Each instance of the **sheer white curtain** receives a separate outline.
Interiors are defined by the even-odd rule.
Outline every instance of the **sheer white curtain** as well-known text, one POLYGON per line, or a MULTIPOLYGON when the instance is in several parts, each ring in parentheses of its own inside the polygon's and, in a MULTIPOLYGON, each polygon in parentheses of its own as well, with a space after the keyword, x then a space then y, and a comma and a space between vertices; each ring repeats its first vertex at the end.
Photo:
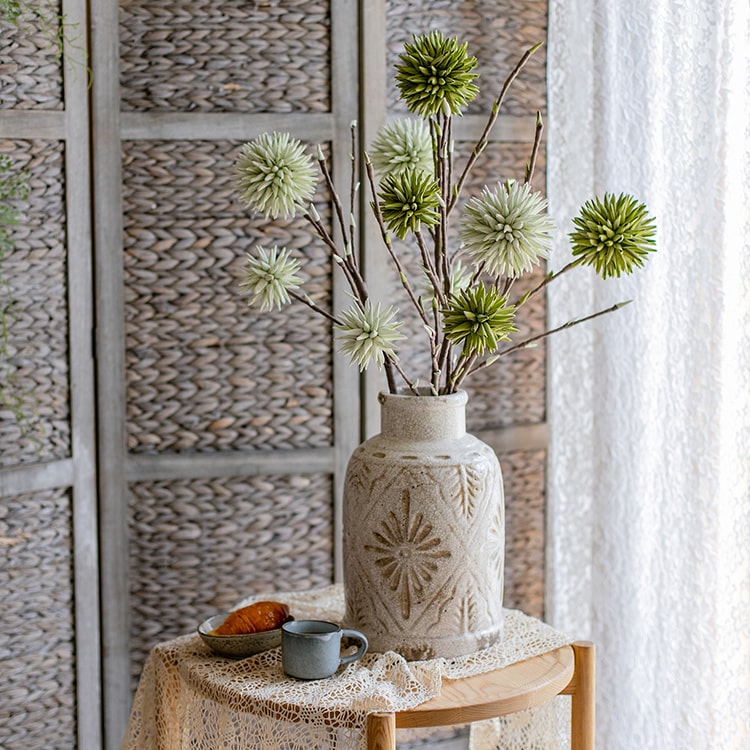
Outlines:
MULTIPOLYGON (((596 642, 598 649, 598 743, 604 750, 732 750, 750 747, 750 73, 750 3, 746 0, 550 0, 548 157, 550 205, 559 226, 568 227, 580 204, 595 193, 627 191, 646 202, 658 221, 658 250, 642 270, 625 279, 600 281, 578 269, 550 286, 550 323, 555 324, 624 299, 635 299, 627 308, 550 339, 550 494, 549 611, 553 625, 596 642)), ((570 252, 561 245, 551 267, 560 268, 570 252)))

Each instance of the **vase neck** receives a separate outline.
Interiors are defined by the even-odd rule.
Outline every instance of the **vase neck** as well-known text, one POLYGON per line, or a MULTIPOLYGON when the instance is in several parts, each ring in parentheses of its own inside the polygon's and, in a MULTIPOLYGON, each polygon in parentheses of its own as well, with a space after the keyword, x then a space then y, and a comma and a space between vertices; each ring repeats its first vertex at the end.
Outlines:
POLYGON ((380 393, 379 398, 381 406, 381 434, 388 437, 417 441, 427 441, 462 437, 466 434, 465 419, 465 406, 467 402, 467 394, 462 391, 452 394, 440 396, 380 393))

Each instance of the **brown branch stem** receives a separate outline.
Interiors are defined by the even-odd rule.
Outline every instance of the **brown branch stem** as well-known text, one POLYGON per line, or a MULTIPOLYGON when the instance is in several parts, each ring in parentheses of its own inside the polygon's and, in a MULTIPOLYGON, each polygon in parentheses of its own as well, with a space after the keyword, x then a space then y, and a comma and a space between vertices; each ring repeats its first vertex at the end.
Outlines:
POLYGON ((535 131, 535 135, 529 162, 527 166, 524 182, 526 184, 531 183, 536 165, 539 150, 544 126, 540 111, 537 111, 537 117, 535 131))
POLYGON ((331 194, 331 197, 345 243, 348 235, 347 228, 343 212, 343 206, 336 190, 325 159, 322 156, 322 150, 318 159, 319 167, 329 190, 331 194))
POLYGON ((434 288, 435 296, 438 302, 438 306, 442 307, 446 306, 443 294, 442 286, 429 254, 428 248, 420 231, 415 231, 414 234, 418 244, 427 276, 434 288))
POLYGON ((415 395, 419 395, 419 391, 417 387, 407 376, 399 364, 398 359, 386 357, 385 361, 386 373, 388 380, 390 393, 397 393, 397 387, 393 376, 392 369, 390 371, 390 377, 388 376, 389 370, 388 368, 395 368, 398 373, 400 374, 407 386, 415 395))
POLYGON ((449 385, 449 391, 454 392, 459 389, 461 385, 468 375, 473 372, 472 368, 477 358, 476 354, 468 356, 462 354, 456 367, 454 372, 454 376, 449 385))
POLYGON ((340 326, 343 323, 331 313, 327 311, 315 303, 308 295, 299 293, 294 290, 288 290, 289 296, 309 307, 316 312, 322 315, 335 324, 340 326))
POLYGON ((582 259, 576 259, 565 266, 558 272, 547 274, 543 280, 533 289, 523 295, 515 305, 518 307, 524 304, 550 283, 575 267, 582 263, 582 259))
POLYGON ((349 243, 353 253, 355 245, 355 226, 354 222, 355 198, 358 184, 356 180, 357 173, 356 170, 356 155, 357 151, 356 128, 356 122, 352 122, 350 127, 351 137, 351 151, 350 155, 351 167, 350 201, 349 243))
POLYGON ((490 364, 498 358, 509 354, 520 349, 525 348, 534 342, 545 338, 553 334, 573 327, 596 318, 616 311, 630 303, 633 300, 628 300, 599 311, 585 317, 571 320, 562 325, 531 337, 498 353, 492 358, 483 362, 472 370, 467 374, 472 374, 490 364))
POLYGON ((308 212, 303 216, 313 227, 318 235, 339 260, 336 261, 344 273, 351 289, 355 293, 355 297, 363 304, 368 299, 369 295, 366 285, 359 272, 358 268, 347 262, 347 260, 342 254, 324 225, 308 212))
POLYGON ((475 145, 454 189, 452 198, 448 208, 448 214, 452 211, 457 201, 468 175, 477 159, 488 143, 488 136, 498 117, 500 108, 511 85, 531 56, 543 45, 542 41, 525 52, 506 80, 497 98, 493 104, 491 114, 479 139, 475 145))

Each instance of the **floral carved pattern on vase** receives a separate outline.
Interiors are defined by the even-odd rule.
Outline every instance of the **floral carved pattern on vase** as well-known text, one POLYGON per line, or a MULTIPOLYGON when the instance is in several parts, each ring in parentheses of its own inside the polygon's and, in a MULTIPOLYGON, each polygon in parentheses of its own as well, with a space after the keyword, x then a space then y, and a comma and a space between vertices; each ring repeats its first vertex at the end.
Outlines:
POLYGON ((433 525, 424 518, 422 513, 411 514, 410 491, 406 489, 401 493, 402 513, 400 519, 392 510, 380 524, 379 530, 371 532, 376 544, 365 545, 365 549, 376 554, 375 562, 391 590, 399 592, 401 612, 404 619, 408 620, 411 614, 412 596, 422 594, 426 585, 432 581, 440 560, 451 556, 450 551, 442 546, 442 540, 433 533, 433 525))

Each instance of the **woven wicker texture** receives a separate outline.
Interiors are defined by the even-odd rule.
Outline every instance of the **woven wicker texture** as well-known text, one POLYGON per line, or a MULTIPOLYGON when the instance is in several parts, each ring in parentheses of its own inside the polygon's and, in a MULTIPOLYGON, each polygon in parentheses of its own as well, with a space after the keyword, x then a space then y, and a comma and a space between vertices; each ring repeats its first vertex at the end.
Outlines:
POLYGON ((14 202, 19 213, 17 226, 12 228, 13 250, 2 264, 2 273, 10 287, 0 290, 3 307, 7 302, 7 294, 13 302, 8 314, 8 359, 3 364, 4 385, 10 394, 21 398, 23 430, 9 409, 0 407, 0 466, 8 466, 71 455, 68 395, 67 292, 66 268, 64 186, 64 153, 62 142, 35 140, 0 140, 0 153, 13 157, 13 171, 26 172, 30 192, 29 199, 14 202))
MULTIPOLYGON (((543 342, 541 346, 512 354, 468 379, 465 386, 471 397, 467 409, 467 422, 470 430, 483 430, 518 424, 531 424, 543 421, 545 413, 545 352, 543 342)), ((464 200, 479 193, 484 185, 494 186, 499 179, 523 177, 524 166, 529 157, 531 144, 509 143, 493 143, 488 146, 472 172, 464 193, 464 200)), ((408 298, 399 283, 393 268, 389 266, 390 282, 394 290, 393 299, 406 323, 404 329, 409 337, 399 354, 409 375, 424 380, 429 372, 429 353, 426 336, 408 298)), ((541 332, 544 328, 546 311, 544 295, 536 296, 519 311, 516 322, 519 331, 512 341, 520 341, 523 337, 541 332)), ((541 271, 518 282, 514 288, 512 298, 516 298, 543 279, 541 271)), ((417 268, 416 248, 400 243, 398 247, 407 268, 417 268)), ((462 208, 459 204, 454 214, 449 236, 451 246, 458 247, 457 228, 462 208)), ((456 148, 456 165, 461 168, 473 144, 458 144, 456 148)), ((533 184, 537 190, 543 185, 544 165, 543 154, 540 154, 533 184)), ((410 279, 415 288, 425 289, 423 282, 415 276, 410 279)))
MULTIPOLYGON (((0 96, 0 109, 33 109, 58 110, 63 108, 62 68, 57 46, 51 38, 57 32, 53 29, 46 29, 27 11, 18 18, 18 25, 7 22, 0 22, 0 96)), ((59 3, 40 0, 29 4, 37 7, 47 17, 54 18, 59 12, 59 3)), ((68 36, 75 42, 78 30, 70 29, 68 36)))
POLYGON ((205 480, 189 480, 134 483, 130 488, 130 547, 131 647, 134 684, 149 650, 159 641, 193 631, 206 617, 231 609, 246 596, 281 590, 302 590, 327 585, 332 581, 333 521, 331 477, 324 475, 293 475, 205 480))
POLYGON ((500 455, 506 502, 506 550, 504 607, 517 608, 534 617, 541 618, 544 614, 544 602, 545 500, 545 485, 546 451, 516 451, 500 455))
POLYGON ((70 527, 72 522, 70 495, 63 489, 5 497, 0 504, 0 553, 4 561, 0 568, 0 589, 3 593, 0 638, 0 746, 9 750, 24 748, 71 748, 76 746, 72 560, 70 527))
MULTIPOLYGON (((398 101, 398 92, 393 79, 393 72, 405 42, 410 42, 414 34, 422 34, 434 29, 440 30, 447 36, 454 36, 468 43, 468 52, 477 58, 478 85, 480 93, 467 109, 467 113, 489 112, 505 80, 525 51, 534 45, 546 39, 547 17, 547 0, 466 0, 459 2, 452 0, 400 0, 387 3, 387 24, 388 106, 391 111, 405 111, 404 105, 398 101)), ((518 115, 546 111, 545 49, 541 48, 532 57, 513 86, 503 105, 502 113, 518 115)))
MULTIPOLYGON (((331 327, 328 321, 298 302, 273 313, 249 308, 239 290, 246 253, 259 244, 293 248, 301 259, 305 290, 323 307, 330 307, 332 264, 320 241, 314 241, 302 218, 269 224, 251 215, 237 202, 232 183, 232 162, 239 146, 226 142, 169 141, 165 142, 127 142, 124 158, 124 218, 128 428, 128 449, 139 452, 328 446, 332 440, 331 327)), ((326 203, 319 202, 321 217, 327 222, 326 203)))
POLYGON ((324 0, 275 0, 271 2, 249 2, 245 0, 172 0, 156 3, 149 0, 124 0, 120 5, 121 94, 124 110, 274 112, 322 112, 330 109, 330 30, 329 3, 324 0))

